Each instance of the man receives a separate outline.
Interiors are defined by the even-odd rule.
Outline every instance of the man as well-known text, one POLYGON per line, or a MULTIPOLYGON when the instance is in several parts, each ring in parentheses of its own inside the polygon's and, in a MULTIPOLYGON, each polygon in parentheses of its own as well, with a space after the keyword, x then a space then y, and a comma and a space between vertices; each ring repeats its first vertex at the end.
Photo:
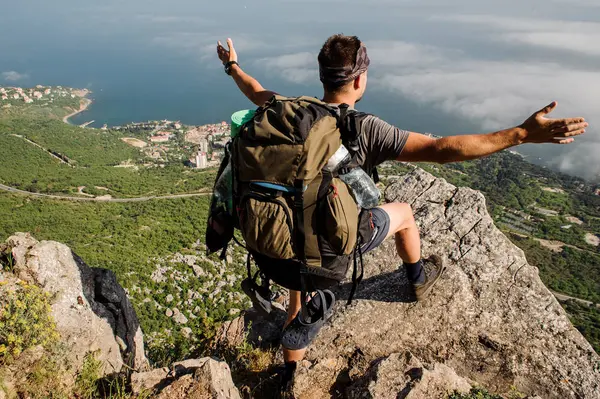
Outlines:
MULTIPOLYGON (((437 139, 422 134, 401 130, 374 116, 354 111, 350 114, 361 133, 357 155, 362 168, 367 171, 387 160, 446 163, 477 159, 523 143, 544 143, 567 144, 574 142, 574 137, 583 134, 588 125, 583 118, 549 119, 544 117, 556 108, 557 103, 553 102, 534 114, 519 126, 492 133, 454 136, 437 139)), ((402 260, 407 272, 407 276, 414 286, 417 300, 421 300, 438 280, 444 269, 439 256, 422 261, 419 233, 410 204, 391 203, 369 210, 372 216, 370 240, 361 247, 362 253, 372 250, 389 237, 394 236, 398 255, 402 260), (425 268, 423 263, 430 263, 429 267, 425 268)), ((369 61, 366 48, 356 36, 334 35, 325 42, 318 56, 320 77, 324 90, 323 101, 331 105, 348 104, 351 110, 362 97, 366 89, 369 61)), ((241 69, 232 41, 227 39, 228 51, 218 41, 217 50, 218 56, 225 66, 225 70, 234 80, 241 91, 257 106, 262 106, 276 93, 265 89, 260 83, 241 69)), ((300 309, 300 292, 291 291, 286 327, 295 320, 300 309)), ((302 359, 306 349, 292 350, 284 348, 284 357, 288 371, 293 373, 295 363, 302 359)))

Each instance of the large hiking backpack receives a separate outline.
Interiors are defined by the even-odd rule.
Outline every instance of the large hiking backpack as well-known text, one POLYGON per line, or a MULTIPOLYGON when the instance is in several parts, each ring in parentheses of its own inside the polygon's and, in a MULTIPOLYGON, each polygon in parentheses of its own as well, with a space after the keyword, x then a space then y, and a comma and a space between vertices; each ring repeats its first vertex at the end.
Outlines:
MULTIPOLYGON (((353 280, 357 283, 356 270, 359 241, 359 209, 350 189, 336 174, 324 169, 328 161, 343 143, 349 150, 356 149, 358 129, 352 128, 346 122, 347 106, 343 105, 337 109, 311 97, 290 98, 274 96, 268 103, 258 109, 253 119, 242 126, 238 136, 233 138, 226 152, 226 158, 230 158, 231 171, 233 178, 233 211, 230 215, 213 201, 207 234, 207 244, 209 252, 219 251, 233 236, 229 223, 239 229, 249 253, 248 270, 251 277, 250 255, 254 260, 263 276, 286 288, 304 292, 308 292, 325 289, 343 280, 353 259, 355 266, 353 280), (219 237, 215 232, 215 223, 219 225, 216 230, 226 232, 219 237)), ((354 159, 344 169, 356 167, 354 159)), ((220 172, 226 169, 222 165, 220 172)))

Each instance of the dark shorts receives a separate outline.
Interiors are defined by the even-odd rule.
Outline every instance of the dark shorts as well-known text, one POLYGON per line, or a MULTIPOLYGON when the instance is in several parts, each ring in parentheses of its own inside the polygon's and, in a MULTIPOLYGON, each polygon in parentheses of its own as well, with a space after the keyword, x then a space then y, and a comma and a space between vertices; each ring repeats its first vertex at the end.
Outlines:
POLYGON ((364 223, 361 223, 361 229, 360 234, 363 238, 363 242, 361 248, 361 252, 364 254, 378 247, 385 239, 388 234, 390 226, 390 219, 388 214, 381 208, 365 209, 361 213, 361 220, 365 218, 364 223))

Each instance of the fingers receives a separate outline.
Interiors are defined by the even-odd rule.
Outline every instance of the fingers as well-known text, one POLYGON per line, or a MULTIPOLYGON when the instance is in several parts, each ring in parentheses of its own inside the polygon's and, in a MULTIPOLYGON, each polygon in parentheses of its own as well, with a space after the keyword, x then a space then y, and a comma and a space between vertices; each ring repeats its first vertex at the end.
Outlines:
POLYGON ((550 133, 551 133, 557 137, 567 137, 574 136, 585 133, 585 129, 590 125, 586 122, 582 122, 578 123, 574 123, 566 124, 568 123, 563 123, 556 125, 550 129, 550 133))
POLYGON ((536 116, 544 116, 548 114, 553 111, 556 107, 558 102, 554 101, 553 102, 546 106, 536 113, 536 116))
POLYGON ((573 138, 569 138, 567 139, 561 139, 552 143, 556 144, 560 144, 562 145, 566 144, 570 144, 574 142, 575 140, 573 138))
POLYGON ((227 40, 227 44, 230 51, 233 47, 233 43, 231 38, 229 38, 227 40))

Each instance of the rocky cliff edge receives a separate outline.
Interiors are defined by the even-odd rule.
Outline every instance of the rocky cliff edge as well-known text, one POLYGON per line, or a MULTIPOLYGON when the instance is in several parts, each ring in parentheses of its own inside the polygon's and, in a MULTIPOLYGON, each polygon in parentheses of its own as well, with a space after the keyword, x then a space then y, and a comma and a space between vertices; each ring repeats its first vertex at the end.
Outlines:
POLYGON ((540 280, 537 268, 528 264, 523 252, 514 245, 495 226, 486 209, 485 198, 481 193, 467 188, 458 188, 419 169, 415 170, 386 188, 386 201, 408 202, 420 227, 424 256, 437 252, 448 260, 448 269, 429 297, 423 302, 415 303, 404 272, 396 255, 393 240, 389 240, 380 248, 367 256, 364 279, 353 305, 346 307, 343 300, 350 293, 348 284, 339 288, 336 314, 311 346, 297 377, 295 391, 299 398, 321 398, 339 394, 359 398, 422 398, 445 397, 432 387, 429 393, 412 393, 427 375, 440 374, 448 376, 440 389, 444 392, 466 387, 464 383, 482 386, 493 392, 507 394, 516 390, 527 395, 538 395, 544 398, 600 398, 600 357, 571 323, 562 307, 540 280))

